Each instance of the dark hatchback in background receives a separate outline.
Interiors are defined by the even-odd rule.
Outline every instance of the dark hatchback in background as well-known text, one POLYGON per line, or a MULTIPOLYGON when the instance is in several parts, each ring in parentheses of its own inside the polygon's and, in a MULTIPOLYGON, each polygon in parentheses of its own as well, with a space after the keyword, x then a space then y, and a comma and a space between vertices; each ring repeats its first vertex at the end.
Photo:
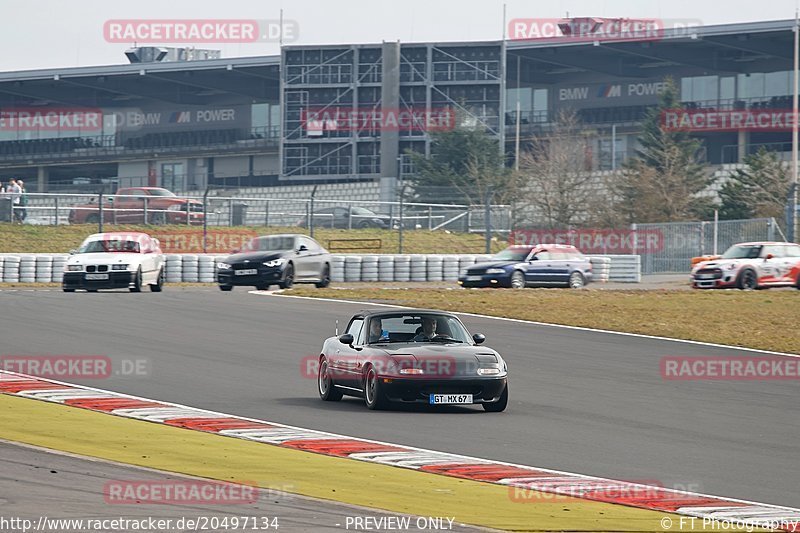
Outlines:
POLYGON ((500 287, 523 288, 527 286, 560 286, 574 288, 581 288, 592 281, 592 265, 589 258, 585 256, 572 245, 543 244, 534 246, 512 246, 493 256, 489 261, 473 265, 461 271, 458 283, 464 287, 500 287))
MULTIPOLYGON (((379 214, 362 207, 332 207, 315 211, 313 215, 313 223, 315 227, 346 229, 359 228, 363 229, 368 228, 393 229, 399 227, 399 221, 385 214, 379 214)), ((298 221, 297 226, 302 227, 307 227, 308 223, 307 216, 298 221)))
POLYGON ((235 286, 253 286, 260 290, 266 290, 272 285, 277 285, 281 288, 289 288, 295 283, 313 283, 320 288, 328 286, 330 282, 330 253, 315 240, 305 235, 286 234, 257 237, 249 241, 242 250, 232 254, 217 264, 216 278, 221 290, 230 291, 235 286))

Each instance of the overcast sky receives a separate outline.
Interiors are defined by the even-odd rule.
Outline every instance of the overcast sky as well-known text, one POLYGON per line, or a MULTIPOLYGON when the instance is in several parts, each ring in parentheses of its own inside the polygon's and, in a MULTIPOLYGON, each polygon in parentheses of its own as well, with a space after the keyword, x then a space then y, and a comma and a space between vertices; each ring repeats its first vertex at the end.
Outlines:
MULTIPOLYGON (((503 5, 507 4, 507 18, 551 18, 577 16, 677 19, 700 19, 706 24, 771 20, 793 18, 798 0, 520 0, 125 0, 0 0, 0 42, 3 52, 0 56, 0 71, 128 63, 123 52, 134 43, 108 43, 103 30, 106 20, 133 19, 278 19, 280 10, 284 8, 284 17, 298 22, 300 35, 295 44, 375 43, 383 40, 418 41, 458 41, 498 39, 502 37, 503 5)), ((278 54, 280 49, 276 43, 261 42, 237 44, 202 44, 197 47, 222 50, 223 57, 234 57, 278 54)))

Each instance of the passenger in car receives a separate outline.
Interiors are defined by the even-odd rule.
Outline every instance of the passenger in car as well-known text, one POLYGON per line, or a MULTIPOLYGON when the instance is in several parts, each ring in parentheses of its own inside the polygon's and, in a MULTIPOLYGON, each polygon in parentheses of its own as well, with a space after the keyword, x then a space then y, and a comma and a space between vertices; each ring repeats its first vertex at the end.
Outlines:
POLYGON ((373 317, 370 321, 370 326, 369 343, 373 343, 382 341, 389 340, 389 335, 388 331, 382 329, 382 324, 381 320, 373 317))

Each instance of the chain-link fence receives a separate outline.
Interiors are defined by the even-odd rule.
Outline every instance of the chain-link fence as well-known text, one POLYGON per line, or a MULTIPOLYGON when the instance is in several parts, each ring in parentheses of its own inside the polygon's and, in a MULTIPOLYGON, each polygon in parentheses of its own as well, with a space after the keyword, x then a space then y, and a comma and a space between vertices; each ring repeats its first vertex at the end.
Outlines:
POLYGON ((761 219, 689 222, 638 224, 632 226, 633 230, 657 236, 659 244, 647 249, 642 255, 642 274, 689 272, 691 264, 691 259, 698 256, 722 254, 727 248, 737 243, 753 241, 785 241, 785 236, 774 218, 759 218, 761 219))
POLYGON ((98 231, 113 231, 115 226, 137 224, 165 226, 178 225, 193 227, 265 227, 296 228, 313 236, 316 229, 354 230, 359 229, 382 229, 401 233, 407 230, 442 231, 485 234, 487 242, 495 235, 508 235, 511 219, 509 206, 487 203, 483 205, 407 201, 409 197, 398 193, 396 201, 353 200, 316 197, 316 187, 294 197, 241 196, 231 195, 231 191, 207 191, 203 196, 177 196, 162 190, 151 190, 146 194, 72 194, 26 193, 24 202, 14 203, 10 194, 0 196, 0 222, 17 222, 40 225, 95 224, 98 231))
POLYGON ((761 219, 635 224, 627 228, 610 229, 606 228, 574 228, 560 229, 528 227, 514 227, 509 236, 509 243, 518 245, 563 244, 575 246, 585 254, 611 255, 616 254, 641 256, 641 274, 676 273, 686 273, 690 271, 692 258, 707 255, 718 255, 734 244, 751 241, 786 241, 784 234, 774 218, 759 218, 761 219))

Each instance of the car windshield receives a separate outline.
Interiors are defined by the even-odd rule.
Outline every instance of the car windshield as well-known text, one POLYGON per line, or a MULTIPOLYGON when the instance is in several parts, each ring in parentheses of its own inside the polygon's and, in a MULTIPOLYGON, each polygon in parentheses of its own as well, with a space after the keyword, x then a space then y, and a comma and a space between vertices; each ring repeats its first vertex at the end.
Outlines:
POLYGON ((295 246, 295 238, 287 236, 271 236, 269 237, 258 237, 250 240, 245 247, 244 250, 249 251, 284 251, 293 250, 295 246))
POLYGON ((165 189, 149 189, 149 194, 153 196, 169 197, 173 197, 176 196, 174 193, 165 189))
POLYGON ((741 245, 734 245, 727 250, 722 256, 722 259, 751 259, 758 258, 761 252, 762 246, 758 245, 745 246, 741 245))
POLYGON ((368 343, 414 342, 421 343, 471 343, 472 340, 467 331, 458 319, 452 316, 439 314, 415 313, 411 314, 397 313, 399 314, 382 315, 370 318, 368 343))
POLYGON ((492 256, 492 260, 507 261, 524 261, 530 253, 530 249, 516 249, 508 248, 492 256))
POLYGON ((104 253, 109 252, 114 253, 118 252, 125 253, 140 253, 140 243, 133 240, 108 238, 104 239, 97 239, 84 242, 76 253, 104 253))

